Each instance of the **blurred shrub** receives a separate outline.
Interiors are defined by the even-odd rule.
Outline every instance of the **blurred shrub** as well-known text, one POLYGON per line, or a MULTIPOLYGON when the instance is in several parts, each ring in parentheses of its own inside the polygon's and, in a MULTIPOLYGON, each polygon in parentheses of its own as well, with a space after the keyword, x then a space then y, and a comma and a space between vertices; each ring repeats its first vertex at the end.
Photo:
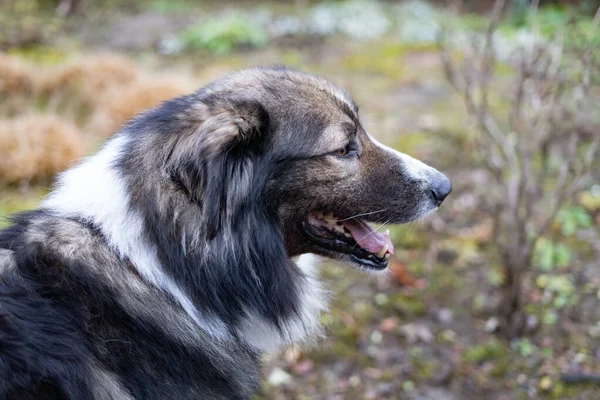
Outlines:
POLYGON ((193 1, 163 0, 151 0, 148 6, 149 10, 159 13, 164 13, 183 14, 187 12, 193 11, 194 3, 193 1))
MULTIPOLYGON (((555 268, 569 267, 572 257, 572 250, 565 241, 560 238, 556 240, 550 240, 546 238, 540 238, 535 245, 533 257, 533 262, 535 266, 544 271, 549 271, 555 268)), ((578 205, 571 205, 560 209, 556 215, 556 224, 560 229, 562 239, 572 237, 579 229, 592 227, 592 217, 584 208, 578 205)))
POLYGON ((84 55, 66 64, 50 68, 35 67, 14 56, 0 55, 0 112, 6 116, 26 115, 32 112, 56 113, 78 125, 85 128, 85 139, 103 138, 109 136, 123 123, 141 111, 155 106, 162 101, 196 90, 197 86, 193 80, 180 77, 160 76, 141 72, 139 68, 127 58, 108 54, 100 55, 84 55))
POLYGON ((212 17, 205 20, 200 23, 189 28, 183 33, 183 39, 187 47, 194 49, 202 49, 214 53, 222 54, 231 51, 236 48, 242 46, 262 47, 267 43, 268 35, 264 27, 257 22, 246 16, 239 14, 230 14, 222 16, 212 17))
POLYGON ((557 242, 544 238, 540 238, 536 244, 533 256, 533 264, 543 271, 549 271, 557 267, 566 267, 570 264, 572 256, 572 252, 570 248, 563 243, 557 242))
POLYGON ((35 115, 23 116, 8 120, 0 120, 0 178, 0 182, 6 184, 48 179, 58 172, 65 169, 76 159, 83 156, 85 147, 78 128, 74 125, 55 116, 43 115, 35 115))
POLYGON ((63 66, 41 73, 38 80, 37 89, 39 95, 47 97, 77 97, 77 101, 84 101, 86 105, 95 105, 100 97, 115 86, 122 86, 131 84, 137 78, 138 70, 134 63, 124 57, 106 54, 81 57, 63 66))
POLYGON ((430 4, 422 1, 409 1, 400 5, 396 8, 396 12, 399 27, 398 32, 401 40, 410 43, 435 43, 440 30, 441 13, 430 4))
POLYGON ((33 91, 33 72, 31 67, 17 58, 2 54, 0 54, 0 95, 5 96, 11 96, 29 94, 33 91))
POLYGON ((34 80, 35 76, 33 68, 28 64, 15 57, 0 54, 0 113, 6 115, 13 115, 26 108, 30 105, 35 84, 34 80))
POLYGON ((65 168, 99 140, 111 135, 125 122, 143 110, 151 108, 164 101, 196 90, 197 84, 187 75, 167 76, 144 73, 128 58, 105 54, 101 55, 85 55, 66 64, 50 68, 32 65, 14 56, 0 55, 0 112, 6 119, 0 120, 0 184, 7 184, 45 180, 65 168), (59 114, 61 118, 45 114, 59 114))
POLYGON ((561 232, 563 236, 568 237, 573 236, 579 228, 587 228, 592 226, 592 218, 588 212, 583 207, 576 205, 572 205, 561 209, 557 214, 557 222, 561 227, 561 232))
POLYGON ((551 304, 554 308, 559 309, 571 304, 577 298, 576 290, 573 281, 573 277, 568 274, 559 274, 555 275, 545 274, 541 274, 536 279, 536 286, 542 290, 543 290, 543 301, 548 304, 551 304))
MULTIPOLYGON (((561 226, 563 236, 572 236, 579 228, 591 225, 591 219, 585 210, 569 205, 592 182, 594 163, 600 146, 597 84, 600 80, 600 59, 597 55, 599 33, 564 30, 549 41, 536 34, 537 9, 530 10, 531 35, 522 40, 509 57, 514 72, 497 88, 497 71, 503 50, 496 34, 505 0, 497 0, 485 36, 469 35, 466 40, 447 39, 449 27, 441 41, 446 77, 462 99, 477 128, 472 140, 477 150, 473 155, 477 163, 484 166, 497 184, 485 193, 486 199, 491 200, 494 219, 494 242, 501 257, 503 272, 502 299, 499 304, 502 331, 509 336, 522 335, 526 326, 524 308, 531 267, 536 266, 545 271, 569 265, 572 251, 559 240, 550 240, 554 234, 552 229, 556 222, 561 226), (566 40, 571 32, 577 40, 566 40), (503 100, 507 106, 499 107, 503 100)), ((566 304, 564 295, 556 304, 566 304)))
POLYGON ((311 13, 308 23, 310 32, 321 35, 330 35, 336 33, 340 33, 349 37, 357 39, 373 39, 379 37, 388 31, 392 24, 393 17, 382 3, 376 1, 356 0, 335 3, 329 2, 319 4, 314 7, 311 13))

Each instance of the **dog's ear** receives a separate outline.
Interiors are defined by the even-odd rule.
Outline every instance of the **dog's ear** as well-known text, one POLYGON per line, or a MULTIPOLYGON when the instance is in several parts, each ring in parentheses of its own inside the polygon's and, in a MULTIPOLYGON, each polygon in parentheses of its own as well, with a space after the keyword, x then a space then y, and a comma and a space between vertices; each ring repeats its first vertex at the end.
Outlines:
POLYGON ((207 105, 202 103, 193 110, 200 115, 199 124, 193 132, 179 139, 171 155, 170 176, 185 190, 192 200, 201 206, 208 239, 214 238, 227 221, 232 222, 235 216, 248 201, 253 192, 257 190, 254 173, 257 161, 263 152, 267 143, 270 126, 269 115, 260 102, 242 99, 207 105))

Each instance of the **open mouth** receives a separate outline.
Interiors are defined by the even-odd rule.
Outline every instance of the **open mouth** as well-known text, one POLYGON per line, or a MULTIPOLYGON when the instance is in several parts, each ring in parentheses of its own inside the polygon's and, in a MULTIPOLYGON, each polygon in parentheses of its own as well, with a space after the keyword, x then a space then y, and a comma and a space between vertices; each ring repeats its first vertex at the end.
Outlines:
POLYGON ((303 231, 309 240, 327 250, 348 255, 351 259, 361 265, 372 269, 381 270, 386 268, 389 256, 393 254, 394 249, 389 237, 389 231, 381 233, 372 228, 366 221, 356 218, 338 218, 333 213, 311 212, 303 223, 303 231))

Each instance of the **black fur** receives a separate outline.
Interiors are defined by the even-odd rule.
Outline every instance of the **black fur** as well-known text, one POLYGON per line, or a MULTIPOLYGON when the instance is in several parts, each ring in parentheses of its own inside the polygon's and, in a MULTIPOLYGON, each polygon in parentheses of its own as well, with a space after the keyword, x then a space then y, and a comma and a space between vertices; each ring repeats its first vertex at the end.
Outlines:
MULTIPOLYGON (((17 216, 12 227, 0 232, 0 248, 13 250, 18 272, 4 272, 0 277, 0 377, 0 399, 91 399, 96 385, 93 368, 100 367, 119 378, 127 393, 137 399, 196 398, 237 399, 247 398, 257 385, 257 354, 249 349, 235 346, 231 349, 236 356, 235 368, 245 368, 252 385, 242 389, 230 377, 232 366, 217 362, 201 348, 185 346, 148 321, 131 314, 114 300, 120 295, 105 284, 104 280, 91 273, 86 265, 90 260, 60 258, 41 241, 25 242, 24 235, 32 221, 43 221, 44 239, 52 241, 53 226, 62 222, 42 210, 17 216)), ((94 228, 80 224, 102 243, 103 239, 94 228)))

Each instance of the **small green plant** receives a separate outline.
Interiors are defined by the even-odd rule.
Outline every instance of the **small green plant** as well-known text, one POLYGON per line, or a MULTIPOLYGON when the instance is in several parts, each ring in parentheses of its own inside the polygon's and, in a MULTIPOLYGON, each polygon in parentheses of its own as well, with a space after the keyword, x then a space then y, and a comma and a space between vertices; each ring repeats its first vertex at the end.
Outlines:
POLYGON ((466 350, 462 357, 464 362, 469 362, 482 363, 486 361, 491 361, 499 359, 504 356, 506 352, 504 347, 501 342, 495 339, 488 340, 488 342, 474 346, 466 350))
POLYGON ((265 29, 261 25, 242 15, 236 14, 230 14, 219 17, 215 17, 207 19, 198 24, 191 27, 184 31, 182 39, 188 48, 205 50, 212 53, 221 54, 227 53, 241 46, 262 47, 267 43, 268 35, 265 29))
MULTIPOLYGON (((533 262, 535 266, 543 271, 549 271, 557 267, 562 268, 566 267, 570 264, 572 256, 572 250, 568 245, 562 242, 550 240, 545 238, 539 238, 536 244, 534 251, 533 262)), ((580 228, 587 228, 592 226, 592 219, 589 213, 583 207, 576 205, 564 207, 557 212, 556 219, 556 224, 560 227, 561 235, 565 238, 572 237, 580 228)))
POLYGON ((536 350, 536 347, 527 339, 519 339, 521 340, 517 340, 513 341, 512 345, 513 349, 517 351, 522 357, 527 358, 533 355, 536 350))
POLYGON ((555 33, 566 25, 572 15, 569 8, 563 5, 560 5, 540 7, 536 14, 532 17, 530 14, 530 6, 529 1, 518 0, 512 2, 515 6, 515 12, 512 17, 512 24, 519 28, 526 29, 531 22, 536 23, 541 34, 548 36, 555 33), (513 3, 521 3, 517 5, 513 3))
POLYGON ((539 288, 544 290, 544 297, 548 298, 552 303, 552 307, 559 309, 573 302, 575 295, 575 287, 570 276, 565 274, 555 275, 542 274, 536 278, 536 284, 539 288))
POLYGON ((592 219, 589 213, 585 209, 577 205, 566 207, 561 209, 557 214, 556 220, 561 227, 561 231, 562 235, 569 237, 573 236, 578 229, 592 227, 592 219))
POLYGON ((540 238, 537 243, 534 251, 533 262, 534 266, 535 266, 543 271, 549 271, 557 267, 562 268, 567 267, 570 263, 572 255, 571 249, 564 244, 559 242, 555 242, 544 238, 540 238))

